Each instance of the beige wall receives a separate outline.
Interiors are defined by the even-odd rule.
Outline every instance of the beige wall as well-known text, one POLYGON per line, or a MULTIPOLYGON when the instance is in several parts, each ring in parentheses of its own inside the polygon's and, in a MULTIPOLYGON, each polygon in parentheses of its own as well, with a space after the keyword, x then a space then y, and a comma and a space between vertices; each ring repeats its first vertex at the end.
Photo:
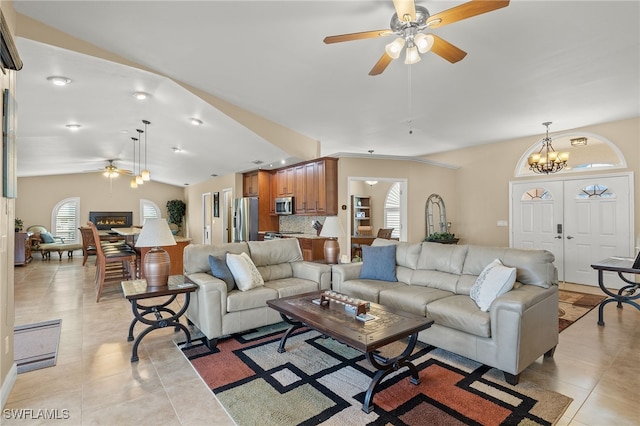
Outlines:
MULTIPOLYGON (((455 186, 456 204, 454 231, 457 235, 464 239, 463 243, 508 246, 509 242, 508 227, 497 227, 497 220, 509 220, 509 181, 516 181, 541 179, 540 177, 514 178, 514 171, 517 163, 524 152, 540 139, 538 135, 530 138, 523 138, 428 156, 430 160, 456 165, 460 167, 456 174, 456 182, 455 186)), ((615 144, 626 158, 628 168, 614 171, 634 171, 635 233, 640 233, 640 117, 630 119, 584 127, 563 132, 588 133, 599 135, 615 144)), ((581 173, 579 175, 602 174, 598 171, 581 173)), ((448 216, 450 212, 448 199, 445 198, 448 216)), ((579 173, 571 173, 574 178, 579 173)))
MULTIPOLYGON (((0 206, 0 331, 0 394, 1 406, 3 407, 14 384, 17 372, 14 365, 13 352, 14 302, 14 268, 13 264, 14 256, 14 236, 15 200, 1 197, 0 206)), ((12 2, 0 0, 0 7, 10 30, 10 34, 15 34, 15 13, 12 2)), ((16 72, 7 69, 6 73, 0 73, 0 92, 8 88, 15 96, 16 72)), ((3 152, 0 152, 0 164, 3 164, 3 152)))
POLYGON ((173 199, 184 200, 184 191, 181 187, 154 182, 147 182, 135 189, 130 188, 128 176, 120 176, 111 180, 99 173, 80 174, 18 178, 18 192, 19 196, 16 202, 16 215, 22 219, 25 229, 32 225, 41 225, 51 228, 51 216, 52 210, 58 202, 69 197, 80 197, 80 224, 89 220, 89 211, 133 211, 133 225, 141 225, 140 214, 140 199, 147 199, 157 204, 163 217, 168 217, 166 202, 173 199))

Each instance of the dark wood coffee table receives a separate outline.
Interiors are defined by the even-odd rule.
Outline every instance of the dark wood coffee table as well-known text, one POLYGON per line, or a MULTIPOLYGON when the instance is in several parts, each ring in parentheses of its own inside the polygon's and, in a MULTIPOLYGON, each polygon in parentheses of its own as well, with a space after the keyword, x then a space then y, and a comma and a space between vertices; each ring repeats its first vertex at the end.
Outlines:
POLYGON ((424 317, 372 303, 368 312, 377 318, 366 322, 356 319, 353 313, 346 312, 344 306, 333 301, 325 306, 314 304, 312 300, 321 298, 322 291, 303 294, 267 301, 267 305, 279 312, 284 321, 292 325, 281 338, 278 352, 284 352, 287 339, 294 330, 305 325, 354 348, 364 353, 371 365, 378 370, 372 379, 366 394, 362 408, 368 414, 373 408, 372 400, 377 386, 385 376, 406 366, 411 372, 410 383, 420 384, 417 368, 408 359, 416 345, 419 331, 429 328, 434 322, 424 317), (385 358, 377 352, 379 348, 407 337, 409 337, 407 345, 400 355, 392 358, 385 358))

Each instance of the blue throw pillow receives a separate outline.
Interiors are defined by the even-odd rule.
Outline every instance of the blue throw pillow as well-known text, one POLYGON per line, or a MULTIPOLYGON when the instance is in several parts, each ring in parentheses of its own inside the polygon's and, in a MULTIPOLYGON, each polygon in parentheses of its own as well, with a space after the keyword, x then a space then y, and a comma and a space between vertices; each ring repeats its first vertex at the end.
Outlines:
POLYGON ((227 291, 230 292, 236 285, 234 278, 230 270, 227 265, 226 260, 226 252, 225 254, 218 256, 209 255, 209 261, 211 272, 213 276, 220 279, 226 283, 227 287, 227 291))
POLYGON ((370 279, 386 281, 397 282, 396 271, 396 244, 384 246, 362 246, 363 264, 360 274, 360 279, 370 279))
POLYGON ((45 243, 55 243, 55 239, 53 237, 49 232, 44 232, 40 234, 40 237, 44 244, 45 243))

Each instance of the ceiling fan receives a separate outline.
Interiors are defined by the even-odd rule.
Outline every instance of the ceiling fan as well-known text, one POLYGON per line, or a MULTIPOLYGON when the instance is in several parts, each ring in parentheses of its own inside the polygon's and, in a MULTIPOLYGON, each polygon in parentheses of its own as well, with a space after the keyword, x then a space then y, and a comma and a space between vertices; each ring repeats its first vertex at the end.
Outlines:
POLYGON ((393 59, 397 59, 406 45, 406 64, 413 64, 420 60, 420 53, 425 53, 430 50, 444 59, 452 63, 458 62, 466 56, 466 52, 437 36, 433 34, 427 34, 423 32, 428 29, 440 27, 481 14, 505 7, 509 4, 509 0, 472 0, 431 16, 426 8, 415 4, 415 0, 393 0, 396 13, 391 17, 390 29, 377 30, 331 36, 325 37, 324 43, 329 44, 363 39, 397 35, 397 39, 387 45, 384 53, 368 74, 373 76, 381 74, 393 59))
POLYGON ((115 160, 108 160, 108 165, 106 166, 102 169, 97 169, 102 172, 105 177, 112 178, 119 176, 120 174, 131 175, 133 174, 133 172, 129 170, 120 169, 118 168, 113 164, 115 160))

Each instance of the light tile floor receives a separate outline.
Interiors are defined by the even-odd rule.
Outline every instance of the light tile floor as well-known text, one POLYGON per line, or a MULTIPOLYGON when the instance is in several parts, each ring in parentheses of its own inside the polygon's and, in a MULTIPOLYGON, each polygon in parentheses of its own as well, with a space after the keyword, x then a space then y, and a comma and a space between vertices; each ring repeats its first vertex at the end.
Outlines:
MULTIPOLYGON (((136 363, 130 363, 132 342, 127 342, 128 327, 132 318, 131 308, 118 287, 109 288, 99 303, 95 303, 92 258, 84 268, 80 258, 44 261, 37 256, 29 265, 15 268, 15 325, 62 318, 62 327, 57 366, 19 375, 4 409, 31 409, 68 410, 69 420, 33 421, 10 419, 3 413, 0 423, 4 425, 48 424, 81 425, 135 425, 144 424, 167 425, 229 425, 234 424, 173 342, 173 329, 156 330, 144 338, 139 349, 140 360, 136 363)), ((613 303, 605 308, 605 327, 597 327, 597 309, 563 331, 553 359, 540 359, 522 373, 522 380, 527 380, 569 396, 575 399, 557 425, 585 426, 640 425, 640 406, 637 402, 637 391, 640 387, 640 312, 627 305, 622 309, 616 309, 613 303)), ((599 294, 599 289, 562 283, 560 287, 599 294)))

